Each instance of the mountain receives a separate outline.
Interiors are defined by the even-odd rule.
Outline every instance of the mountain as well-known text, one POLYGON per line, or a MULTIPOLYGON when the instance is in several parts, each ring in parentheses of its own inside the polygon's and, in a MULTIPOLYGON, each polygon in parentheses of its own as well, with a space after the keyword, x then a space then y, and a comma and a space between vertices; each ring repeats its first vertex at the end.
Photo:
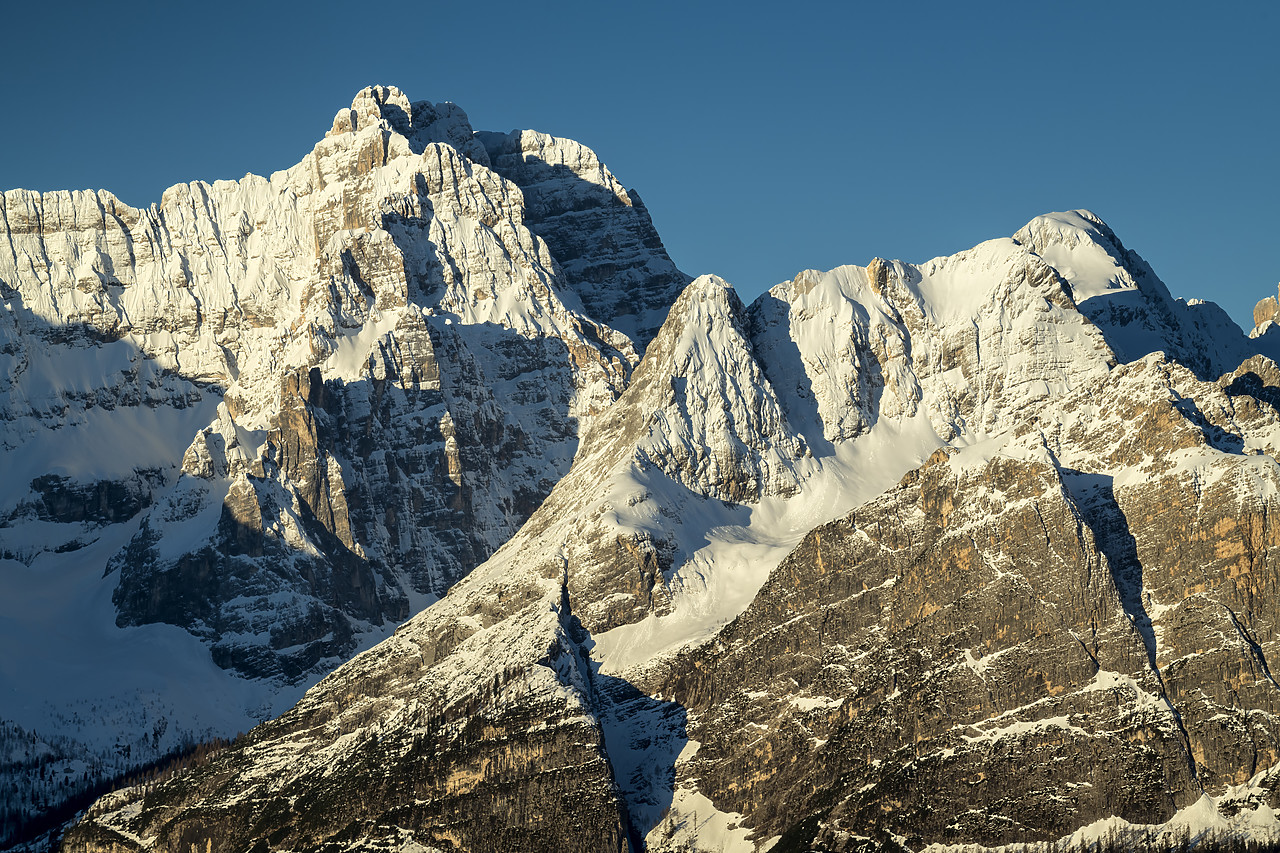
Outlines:
POLYGON ((192 743, 273 718, 98 799, 61 841, 61 850, 713 851, 862 850, 1195 837, 1280 842, 1280 689, 1273 678, 1280 501, 1280 368, 1264 299, 1248 337, 1211 303, 1175 300, 1146 263, 1089 211, 1045 214, 1008 237, 918 265, 889 260, 802 273, 745 306, 729 283, 710 275, 691 280, 672 265, 641 203, 582 145, 533 132, 474 133, 463 111, 376 86, 362 91, 300 166, 266 178, 175 187, 150 211, 130 210, 106 194, 5 194, 10 261, 0 252, 5 312, 5 457, 14 468, 2 526, 7 642, 35 653, 6 663, 4 717, 11 815, 30 821, 32 799, 76 790, 192 743))
POLYGON ((0 359, 0 437, 5 471, 0 517, 5 648, 23 650, 0 669, 5 749, 12 756, 0 787, 7 825, 59 796, 216 735, 228 737, 293 704, 303 688, 440 596, 513 534, 569 468, 582 429, 620 394, 661 316, 689 280, 670 261, 645 211, 585 146, 537 133, 475 134, 461 108, 410 100, 394 87, 363 90, 298 166, 270 176, 174 186, 150 209, 130 208, 106 192, 5 193, 0 201, 0 359), (628 283, 627 298, 608 297, 598 282, 612 276, 628 283))
POLYGON ((801 274, 745 307, 727 283, 707 275, 685 286, 651 340, 641 311, 626 309, 646 347, 616 396, 583 426, 572 464, 521 527, 445 595, 308 691, 295 707, 185 773, 104 797, 67 836, 63 849, 496 850, 850 850, 1047 841, 1112 834, 1220 830, 1241 838, 1276 839, 1279 692, 1267 662, 1276 650, 1274 603, 1280 374, 1264 337, 1247 338, 1212 304, 1174 300, 1153 272, 1094 215, 1081 211, 1038 217, 1013 236, 919 265, 885 261, 801 274))

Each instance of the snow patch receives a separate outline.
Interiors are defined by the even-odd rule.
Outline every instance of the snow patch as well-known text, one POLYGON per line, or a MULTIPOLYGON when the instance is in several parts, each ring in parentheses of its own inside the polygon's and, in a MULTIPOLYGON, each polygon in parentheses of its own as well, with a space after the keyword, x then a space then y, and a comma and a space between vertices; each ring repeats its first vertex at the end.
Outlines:
POLYGON ((646 848, 655 853, 682 851, 689 853, 762 853, 772 847, 778 839, 774 838, 759 844, 750 840, 750 831, 743 823, 743 816, 739 813, 719 811, 708 797, 690 788, 681 788, 676 791, 668 813, 645 837, 646 848))

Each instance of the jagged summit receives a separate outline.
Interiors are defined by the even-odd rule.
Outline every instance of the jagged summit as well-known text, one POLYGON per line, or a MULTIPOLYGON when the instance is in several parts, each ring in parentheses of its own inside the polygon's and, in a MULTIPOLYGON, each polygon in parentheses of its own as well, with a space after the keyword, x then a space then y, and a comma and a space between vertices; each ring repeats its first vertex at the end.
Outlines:
POLYGON ((737 502, 756 501, 763 496, 794 491, 794 461, 808 452, 803 441, 794 434, 775 392, 758 363, 747 329, 746 310, 732 286, 715 275, 703 275, 681 293, 633 380, 637 403, 649 418, 646 437, 639 442, 638 457, 699 494, 737 502), (641 398, 640 388, 653 388, 641 398))
POLYGON ((1125 275, 1129 254, 1111 229, 1100 217, 1087 209, 1046 214, 1036 217, 1014 234, 1014 240, 1049 261, 1072 285, 1073 295, 1077 304, 1108 291, 1137 287, 1136 281, 1125 275))
POLYGON ((489 165, 487 153, 477 139, 466 114, 462 108, 450 102, 435 104, 428 101, 411 102, 401 90, 393 86, 371 86, 362 90, 354 97, 350 108, 338 112, 326 137, 356 132, 373 125, 404 136, 415 153, 421 153, 428 143, 442 143, 450 145, 472 161, 485 166, 489 165))

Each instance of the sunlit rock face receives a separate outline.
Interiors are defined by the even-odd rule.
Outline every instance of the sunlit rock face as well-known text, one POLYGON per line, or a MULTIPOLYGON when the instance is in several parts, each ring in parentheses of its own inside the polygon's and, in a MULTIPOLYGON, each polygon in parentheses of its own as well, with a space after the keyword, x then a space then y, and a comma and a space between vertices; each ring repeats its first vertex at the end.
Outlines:
MULTIPOLYGON (((411 101, 396 88, 371 87, 335 118, 332 130, 298 166, 267 178, 175 186, 150 210, 129 209, 107 193, 6 193, 3 221, 10 250, 0 264, 9 310, 10 370, 5 442, 12 453, 62 442, 45 434, 79 420, 88 431, 117 427, 116 409, 204 409, 205 427, 173 436, 179 424, 155 423, 168 445, 195 440, 188 449, 114 479, 48 475, 15 500, 74 524, 106 510, 71 508, 78 494, 91 504, 114 489, 123 497, 106 522, 121 522, 155 502, 109 570, 122 572, 114 597, 121 625, 164 621, 208 637, 228 664, 247 674, 298 677, 351 651, 351 633, 403 617, 440 594, 509 537, 567 469, 582 423, 618 396, 644 343, 611 329, 613 305, 590 299, 591 314, 575 289, 589 279, 562 272, 582 254, 560 260, 528 224, 569 207, 591 219, 572 228, 581 240, 593 242, 594 263, 625 262, 640 286, 626 306, 627 317, 664 311, 687 280, 671 265, 645 216, 586 147, 545 137, 538 147, 504 154, 509 179, 497 173, 460 107, 411 101), (127 369, 77 381, 58 371, 64 361, 108 362, 114 357, 127 369), (616 258, 600 247, 614 231, 642 233, 616 258), (525 176, 541 201, 532 213, 518 179, 525 176), (555 173, 543 174, 523 160, 554 161, 555 173), (49 370, 28 363, 36 349, 49 370)), ((120 469, 135 452, 126 445, 111 464, 120 469)), ((12 523, 34 515, 10 508, 12 523)))
POLYGON ((908 837, 913 844, 975 842, 991 845, 1062 838, 1095 821, 1118 815, 1136 824, 1161 824, 1208 793, 1219 796, 1275 765, 1280 752, 1280 696, 1267 663, 1277 652, 1274 560, 1278 553, 1275 409, 1256 419, 1253 397, 1236 401, 1179 367, 1150 359, 1122 369, 1058 412, 1054 431, 1019 430, 994 454, 942 450, 882 496, 809 533, 772 576, 748 610, 706 646, 679 659, 660 687, 690 712, 688 736, 702 746, 682 770, 722 811, 744 813, 761 838, 779 835, 810 845, 908 837), (1214 408, 1214 420, 1189 417, 1175 403, 1190 396, 1214 408), (1237 441, 1258 440, 1266 455, 1240 454, 1237 441))

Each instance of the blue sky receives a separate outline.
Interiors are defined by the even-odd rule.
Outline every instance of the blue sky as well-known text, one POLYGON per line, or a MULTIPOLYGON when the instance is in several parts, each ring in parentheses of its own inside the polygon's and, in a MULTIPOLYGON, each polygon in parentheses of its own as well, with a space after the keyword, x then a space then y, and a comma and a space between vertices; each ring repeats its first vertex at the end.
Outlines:
POLYGON ((625 185, 640 191, 674 260, 689 273, 715 272, 734 282, 746 300, 799 271, 886 257, 918 262, 1012 233, 1037 213, 1087 206, 1151 263, 1177 296, 1213 299, 1246 325, 1254 302, 1275 292, 1280 276, 1277 150, 1280 146, 1280 4, 1260 2, 1184 3, 712 3, 269 3, 12 3, 4 14, 0 188, 50 189, 104 187, 134 205, 150 204, 173 182, 266 174, 299 161, 359 88, 372 83, 398 84, 412 99, 456 101, 479 129, 533 128, 577 139, 595 149, 625 185))

